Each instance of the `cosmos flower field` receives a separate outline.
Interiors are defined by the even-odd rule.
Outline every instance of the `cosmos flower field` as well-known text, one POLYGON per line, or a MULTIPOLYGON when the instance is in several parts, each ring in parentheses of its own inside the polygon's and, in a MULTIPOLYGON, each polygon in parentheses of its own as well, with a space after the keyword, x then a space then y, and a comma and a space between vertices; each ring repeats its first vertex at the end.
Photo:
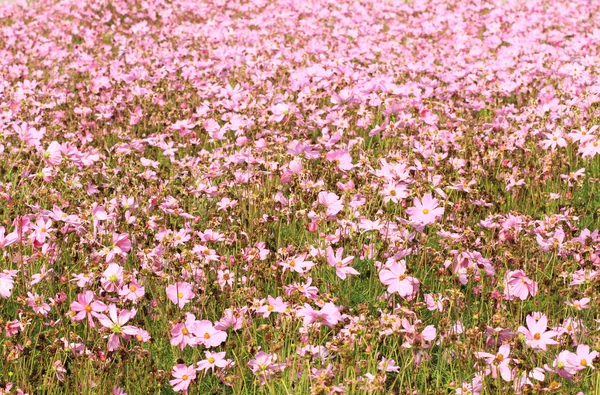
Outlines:
POLYGON ((0 394, 435 394, 600 394, 600 294, 600 6, 588 0, 414 0, 206 0, 44 0, 0 5, 0 394))

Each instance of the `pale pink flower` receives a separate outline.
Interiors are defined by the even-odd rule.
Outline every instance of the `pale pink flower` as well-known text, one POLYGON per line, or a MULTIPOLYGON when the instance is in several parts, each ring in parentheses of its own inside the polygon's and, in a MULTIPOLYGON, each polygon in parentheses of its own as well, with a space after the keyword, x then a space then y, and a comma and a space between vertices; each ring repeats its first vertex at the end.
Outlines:
POLYGON ((206 347, 215 347, 221 344, 226 341, 227 337, 227 333, 223 331, 216 329, 210 321, 206 320, 197 321, 193 327, 192 330, 194 334, 198 339, 199 343, 203 344, 206 347))
POLYGON ((129 284, 124 286, 119 290, 119 294, 124 300, 128 300, 134 302, 132 303, 137 303, 138 299, 142 298, 145 293, 145 288, 139 284, 136 280, 132 280, 129 284))
POLYGON ((110 329, 112 333, 109 335, 108 342, 108 351, 114 351, 120 346, 120 337, 126 335, 131 335, 136 336, 138 327, 129 325, 125 325, 130 319, 134 317, 137 311, 134 308, 133 310, 117 309, 116 305, 112 304, 108 307, 109 312, 109 316, 102 314, 95 315, 103 326, 110 329))
POLYGON ((172 284, 166 287, 166 291, 167 297, 175 304, 181 309, 192 299, 194 298, 193 288, 192 284, 185 282, 177 282, 176 284, 172 284))
POLYGON ((437 219, 437 218, 443 215, 444 211, 444 207, 438 207, 439 203, 437 199, 432 197, 431 193, 426 193, 421 200, 417 198, 413 199, 414 207, 411 207, 406 210, 410 217, 410 221, 424 225, 433 224, 437 219))
POLYGON ((0 296, 5 299, 10 298, 12 290, 14 286, 14 278, 18 272, 5 270, 2 272, 0 272, 0 296))
POLYGON ((518 331, 525 335, 525 340, 528 345, 535 349, 540 349, 546 351, 546 346, 558 344, 558 342, 553 339, 558 333, 554 331, 546 331, 548 321, 546 316, 542 314, 537 320, 531 314, 526 317, 527 327, 519 326, 518 331))
POLYGON ((499 371, 501 376, 505 381, 512 381, 513 377, 512 371, 508 364, 513 360, 509 358, 510 350, 510 345, 505 344, 499 347, 499 351, 495 355, 493 354, 482 352, 476 352, 475 354, 476 358, 481 358, 485 360, 491 370, 492 378, 497 379, 499 371))
POLYGON ((383 285, 389 286, 387 290, 390 293, 397 293, 402 297, 407 297, 417 293, 419 286, 419 282, 417 279, 406 274, 406 264, 404 260, 401 260, 397 262, 393 261, 385 265, 383 270, 380 271, 379 278, 383 285))
POLYGON ((325 191, 321 191, 318 195, 318 203, 326 207, 326 216, 334 216, 344 209, 344 205, 342 200, 334 193, 325 191))
POLYGON ((172 376, 176 378, 169 381, 169 382, 175 392, 183 391, 187 393, 190 384, 192 380, 196 379, 196 370, 193 365, 187 366, 183 364, 179 364, 173 367, 172 376))
POLYGON ((116 292, 121 284, 123 280, 123 268, 119 264, 115 263, 111 263, 103 273, 101 280, 101 284, 104 289, 108 292, 116 292))
POLYGON ((338 248, 335 254, 334 254, 332 246, 328 246, 326 251, 327 257, 327 263, 336 269, 336 273, 339 278, 345 279, 347 275, 359 275, 360 273, 349 265, 354 259, 354 256, 347 256, 346 258, 342 258, 343 254, 343 248, 338 248))
POLYGON ((225 358, 226 352, 218 352, 204 351, 205 359, 197 363, 197 370, 202 370, 207 371, 205 370, 211 369, 211 371, 214 371, 215 367, 222 368, 226 367, 232 363, 232 361, 225 358))
POLYGON ((305 259, 308 253, 304 253, 304 254, 289 258, 285 261, 278 263, 283 267, 283 271, 287 270, 294 271, 298 273, 304 273, 309 270, 314 266, 314 262, 306 260, 305 259))
POLYGON ((504 279, 505 286, 504 291, 504 298, 508 300, 513 300, 515 296, 522 300, 528 299, 529 295, 534 296, 538 293, 538 284, 534 281, 528 278, 523 270, 515 270, 506 272, 504 279))
POLYGON ((352 163, 352 158, 349 152, 342 150, 337 150, 333 151, 327 152, 326 159, 331 162, 334 162, 338 168, 343 171, 347 171, 351 170, 355 167, 352 163))
POLYGON ((281 297, 274 298, 268 295, 267 299, 267 303, 263 305, 256 310, 257 313, 261 313, 263 318, 269 317, 271 313, 281 313, 286 312, 288 305, 289 304, 285 303, 281 297))

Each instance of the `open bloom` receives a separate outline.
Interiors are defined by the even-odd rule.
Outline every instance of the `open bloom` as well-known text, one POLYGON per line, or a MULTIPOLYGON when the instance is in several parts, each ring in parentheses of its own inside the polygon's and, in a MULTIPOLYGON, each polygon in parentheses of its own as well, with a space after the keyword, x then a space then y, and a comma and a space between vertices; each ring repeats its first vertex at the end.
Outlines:
POLYGON ((511 300, 517 297, 522 300, 528 299, 529 295, 534 296, 538 293, 538 284, 527 277, 524 271, 520 270, 516 270, 512 271, 509 271, 505 274, 504 279, 505 286, 504 293, 504 299, 511 300))
POLYGON ((225 358, 226 352, 217 352, 219 353, 209 351, 205 351, 205 359, 197 363, 197 370, 203 370, 205 371, 209 369, 213 372, 215 367, 223 368, 227 366, 233 362, 225 358))
POLYGON ((112 304, 109 307, 109 316, 102 314, 97 314, 96 316, 100 322, 104 327, 108 328, 113 332, 109 335, 108 342, 108 351, 113 351, 117 349, 120 343, 120 336, 127 335, 136 336, 138 327, 129 325, 125 325, 130 319, 134 317, 137 311, 135 309, 131 310, 125 310, 125 309, 118 311, 116 305, 112 304))
POLYGON ((330 245, 326 250, 327 256, 327 263, 336 269, 336 273, 339 278, 345 279, 347 275, 356 275, 361 274, 349 265, 354 259, 354 256, 347 256, 346 258, 342 258, 343 254, 343 248, 338 248, 334 255, 333 249, 330 245))
POLYGON ((417 279, 406 274, 406 264, 404 260, 400 260, 402 261, 386 264, 385 268, 379 273, 379 278, 383 285, 388 286, 388 293, 397 293, 402 297, 407 297, 417 292, 418 290, 419 282, 417 279))
POLYGON ((83 320, 87 317, 89 323, 91 327, 95 327, 95 324, 93 320, 93 315, 103 313, 109 308, 103 302, 99 301, 94 301, 95 296, 93 292, 89 291, 86 291, 82 293, 77 295, 77 301, 73 301, 70 307, 76 314, 73 318, 74 321, 79 321, 83 320))
POLYGON ((195 295, 192 290, 192 284, 185 282, 177 282, 176 284, 167 286, 166 292, 169 299, 181 309, 192 299, 195 295))
POLYGON ((182 391, 187 392, 189 386, 192 380, 196 379, 196 371, 193 365, 187 366, 183 364, 179 364, 173 367, 172 376, 176 378, 169 381, 170 385, 173 386, 173 390, 176 392, 182 391))
POLYGON ((431 193, 426 193, 422 199, 415 198, 413 202, 415 206, 411 207, 406 210, 410 217, 410 221, 424 225, 435 223, 436 219, 444 214, 444 207, 438 207, 439 203, 437 199, 432 197, 431 193))
POLYGON ((554 331, 546 331, 547 327, 547 317, 542 314, 538 320, 531 314, 526 317, 527 327, 519 326, 518 331, 524 334, 526 339, 526 343, 535 349, 540 349, 546 351, 546 345, 552 345, 559 343, 553 339, 558 333, 554 331))
POLYGON ((14 270, 9 271, 5 270, 0 273, 0 297, 5 298, 10 298, 12 290, 14 286, 14 278, 18 272, 14 270))
POLYGON ((498 376, 498 371, 505 381, 511 381, 513 378, 512 370, 509 366, 510 361, 513 359, 509 358, 510 350, 510 345, 504 343, 499 349, 497 354, 493 354, 482 352, 476 352, 475 355, 477 358, 481 358, 485 360, 488 365, 488 369, 491 369, 492 378, 496 379, 498 376))

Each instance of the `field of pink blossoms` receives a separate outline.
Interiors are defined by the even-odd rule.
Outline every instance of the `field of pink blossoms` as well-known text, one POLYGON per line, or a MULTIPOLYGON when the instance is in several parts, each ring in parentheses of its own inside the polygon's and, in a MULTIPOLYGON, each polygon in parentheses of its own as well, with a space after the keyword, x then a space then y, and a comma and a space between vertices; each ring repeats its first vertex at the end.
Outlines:
POLYGON ((600 330, 600 8, 594 0, 355 0, 45 0, 0 4, 0 394, 434 394, 600 394, 600 330))

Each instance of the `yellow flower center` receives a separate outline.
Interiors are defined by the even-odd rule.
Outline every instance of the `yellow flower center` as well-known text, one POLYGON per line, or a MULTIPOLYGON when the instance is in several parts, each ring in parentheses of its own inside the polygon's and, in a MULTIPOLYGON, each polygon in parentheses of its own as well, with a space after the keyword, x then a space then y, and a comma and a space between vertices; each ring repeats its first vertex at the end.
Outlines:
POLYGON ((183 375, 182 378, 183 382, 184 381, 188 380, 188 375, 183 375))
POLYGON ((188 329, 187 328, 183 328, 182 330, 182 334, 184 335, 188 335, 189 333, 188 329))
POLYGON ((129 290, 132 292, 136 292, 137 288, 135 285, 130 285, 129 290))
POLYGON ((274 306, 270 305, 269 304, 267 310, 269 311, 273 311, 274 310, 274 306))
POLYGON ((429 212, 429 210, 428 209, 424 209, 422 210, 423 214, 427 215, 429 212))
POLYGON ((87 313, 89 313, 93 310, 92 309, 91 305, 86 305, 84 308, 87 313))
POLYGON ((183 293, 179 292, 178 291, 177 296, 179 299, 183 298, 183 293))
POLYGON ((397 278, 401 281, 403 281, 407 276, 404 274, 402 274, 397 278))
POLYGON ((208 357, 208 361, 211 365, 212 364, 215 362, 215 358, 211 357, 209 359, 208 357))
POLYGON ((539 340, 541 337, 542 336, 538 333, 537 333, 532 337, 536 340, 539 340))
POLYGON ((290 267, 295 267, 296 264, 294 260, 292 260, 289 264, 290 267))
POLYGON ((580 361, 580 365, 584 367, 588 366, 587 365, 587 360, 585 359, 583 359, 580 361))
POLYGON ((204 336, 205 339, 209 339, 210 338, 210 334, 209 333, 205 333, 204 336))

